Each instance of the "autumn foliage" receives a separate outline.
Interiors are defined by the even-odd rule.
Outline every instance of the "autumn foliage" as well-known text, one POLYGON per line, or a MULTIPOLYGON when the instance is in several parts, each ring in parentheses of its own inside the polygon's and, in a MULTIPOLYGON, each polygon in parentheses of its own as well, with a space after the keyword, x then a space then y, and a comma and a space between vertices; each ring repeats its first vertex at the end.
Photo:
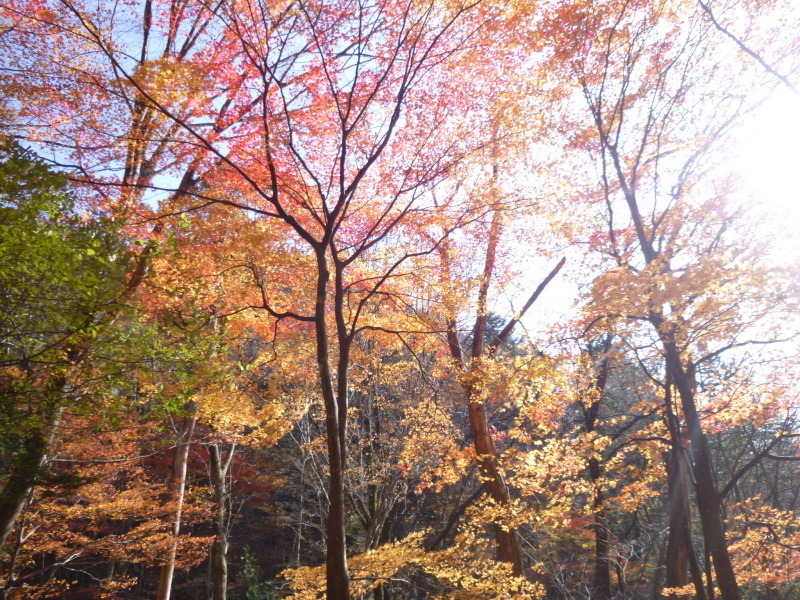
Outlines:
POLYGON ((2 598, 423 599, 561 598, 595 600, 665 598, 788 600, 800 593, 800 448, 797 349, 800 272, 785 229, 771 223, 728 166, 738 127, 778 88, 793 89, 800 73, 800 13, 794 2, 625 0, 525 2, 474 0, 136 1, 2 0, 0 11, 0 586, 2 598))

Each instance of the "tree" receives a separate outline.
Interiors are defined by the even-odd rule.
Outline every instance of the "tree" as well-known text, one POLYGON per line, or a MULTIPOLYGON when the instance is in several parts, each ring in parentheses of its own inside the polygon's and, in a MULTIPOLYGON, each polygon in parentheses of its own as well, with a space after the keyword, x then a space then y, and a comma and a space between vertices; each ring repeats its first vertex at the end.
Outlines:
MULTIPOLYGON (((150 398, 128 410, 115 406, 116 397, 110 394, 101 400, 95 397, 93 412, 65 409, 58 437, 51 448, 49 471, 41 476, 17 525, 4 571, 3 595, 9 598, 44 596, 55 591, 60 593, 75 587, 88 587, 95 593, 120 593, 138 583, 133 566, 160 568, 161 558, 170 553, 175 540, 173 516, 179 506, 172 496, 166 475, 172 465, 168 457, 174 448, 154 418, 142 418, 143 407, 150 398)), ((176 568, 187 568, 204 560, 211 538, 190 533, 180 536, 176 568)), ((196 527, 208 518, 209 508, 196 487, 187 489, 181 507, 181 523, 184 528, 196 527)))
MULTIPOLYGON (((317 0, 197 2, 146 0, 142 5, 64 0, 7 0, 2 10, 0 90, 11 133, 61 169, 79 208, 8 212, 34 248, 32 261, 0 266, 1 284, 26 301, 1 323, 26 346, 10 357, 4 377, 12 444, 0 457, 9 465, 27 455, 35 469, 8 468, 6 530, 13 526, 25 497, 49 512, 48 528, 63 511, 31 491, 60 414, 72 420, 79 381, 108 384, 114 331, 138 336, 135 354, 117 362, 137 369, 102 398, 136 402, 142 422, 187 421, 151 444, 180 446, 168 511, 180 515, 181 480, 199 481, 191 456, 209 461, 206 532, 213 536, 214 597, 224 597, 228 540, 235 555, 256 536, 227 519, 232 471, 245 462, 282 464, 284 505, 295 488, 303 492, 300 515, 289 528, 263 534, 292 564, 259 565, 272 577, 283 568, 301 594, 385 596, 397 588, 476 598, 544 592, 518 576, 550 570, 550 594, 610 596, 614 567, 621 596, 661 592, 660 567, 668 554, 667 593, 685 594, 690 577, 696 594, 738 599, 745 560, 763 560, 789 567, 796 505, 794 422, 790 395, 764 401, 758 390, 780 381, 765 359, 744 353, 788 336, 774 305, 794 315, 798 294, 789 269, 766 268, 736 198, 709 165, 723 135, 756 98, 743 91, 765 89, 759 74, 791 81, 797 40, 760 32, 755 19, 741 32, 732 20, 745 6, 612 0, 500 5, 492 0, 317 0), (534 340, 509 342, 522 317, 561 269, 562 246, 580 240, 570 265, 585 265, 584 310, 567 334, 574 342, 615 334, 614 362, 554 340, 565 328, 534 340), (46 253, 58 258, 47 295, 18 284, 46 253), (534 252, 553 261, 544 280, 529 277, 528 254, 534 252), (279 444, 279 459, 261 450, 291 429, 298 441, 279 444), (139 257, 126 269, 111 258, 116 248, 139 257), (120 307, 135 300, 141 317, 124 321, 120 307), (758 62, 743 72, 731 48, 758 62), (703 544, 694 530, 692 502, 697 501, 703 544), (224 537, 226 521, 248 541, 224 537), (742 415, 763 425, 769 436, 754 432, 742 415), (286 465, 301 460, 300 483, 286 465), (55 230, 63 242, 52 243, 39 233, 55 230), (662 553, 658 527, 670 525, 662 553), (493 329, 491 312, 510 317, 493 329), (766 486, 765 475, 794 482, 766 486), (502 296, 522 310, 499 309, 502 296), (604 411, 632 412, 627 421, 604 411), (442 419, 430 416, 445 403, 442 419)), ((166 567, 161 596, 167 596, 169 564, 193 565, 199 553, 180 554, 185 539, 174 516, 170 534, 148 547, 166 567)), ((139 494, 146 516, 154 512, 152 481, 139 494)), ((89 525, 97 553, 119 558, 89 525)), ((764 2, 744 16, 754 19, 772 7, 764 2)), ((60 552, 70 544, 41 535, 60 552)))
MULTIPOLYGON (((741 597, 725 537, 720 489, 715 482, 707 436, 702 424, 695 374, 700 366, 728 349, 748 345, 747 330, 759 319, 769 320, 774 306, 763 301, 765 289, 781 286, 780 298, 794 295, 784 275, 763 269, 753 248, 748 248, 743 230, 734 235, 738 214, 726 207, 725 190, 713 190, 703 185, 701 166, 710 148, 720 140, 745 103, 730 94, 732 84, 720 70, 716 39, 702 12, 695 11, 658 37, 665 40, 662 51, 648 52, 649 40, 673 13, 669 5, 646 6, 609 3, 592 10, 579 8, 573 40, 564 42, 568 52, 583 51, 573 68, 591 115, 593 132, 585 131, 584 145, 595 156, 601 176, 598 197, 605 207, 606 230, 600 247, 617 266, 594 284, 599 294, 592 314, 647 322, 660 343, 668 381, 677 391, 691 449, 698 506, 706 550, 711 558, 723 599, 734 600, 741 597), (630 229, 619 229, 619 210, 629 218, 630 229), (709 90, 727 88, 712 101, 709 90)), ((762 343, 781 337, 773 330, 753 342, 762 343)))
MULTIPOLYGON (((588 459, 589 474, 594 488, 592 503, 594 515, 595 553, 595 562, 593 590, 598 600, 609 600, 612 596, 610 562, 610 530, 607 520, 601 478, 603 474, 600 459, 594 455, 588 459)), ((597 430, 601 407, 607 381, 611 356, 613 336, 608 333, 595 349, 590 343, 587 350, 587 358, 591 363, 592 376, 588 385, 580 406, 584 419, 584 426, 586 434, 593 434, 597 430)))
MULTIPOLYGON (((92 13, 68 1, 34 22, 29 19, 38 9, 21 3, 16 9, 11 39, 23 31, 58 47, 58 60, 50 62, 76 86, 87 84, 105 110, 94 114, 92 105, 48 105, 49 109, 85 113, 85 119, 113 140, 121 177, 99 178, 85 165, 76 175, 86 183, 121 185, 123 202, 137 197, 130 190, 155 186, 152 175, 167 170, 184 173, 177 191, 199 200, 188 211, 210 203, 223 204, 269 222, 306 255, 315 280, 314 293, 289 305, 265 296, 260 307, 270 318, 297 320, 314 325, 321 393, 325 403, 331 480, 328 526, 328 597, 348 598, 344 503, 349 356, 353 341, 362 332, 366 305, 386 297, 388 285, 401 276, 414 257, 432 251, 438 242, 413 245, 410 251, 390 252, 415 237, 404 225, 430 226, 436 239, 443 239, 453 230, 435 226, 434 216, 443 210, 456 213, 455 227, 473 217, 475 206, 435 206, 427 191, 451 166, 487 139, 462 112, 480 106, 490 88, 477 80, 455 82, 450 76, 458 60, 478 65, 477 49, 468 44, 494 16, 475 3, 436 4, 302 3, 287 5, 221 5, 218 9, 194 4, 188 10, 147 2, 143 19, 137 19, 142 43, 127 40, 128 53, 113 40, 122 22, 106 11, 92 13), (224 197, 198 193, 193 185, 200 178, 233 191, 224 197), (122 131, 104 117, 112 109, 127 112, 132 126, 122 131), (89 47, 89 64, 75 65, 67 54, 76 43, 89 47), (150 58, 150 48, 159 40, 166 51, 158 58, 150 58), (455 86, 472 88, 469 96, 454 94, 455 86), (420 103, 435 109, 425 112, 409 110, 420 103)), ((41 124, 45 115, 34 82, 47 87, 49 77, 30 59, 7 86, 27 79, 32 98, 24 113, 41 124)), ((74 153, 82 166, 96 145, 82 129, 74 135, 74 153)), ((41 144, 55 139, 34 134, 41 144)), ((160 214, 174 211, 168 201, 160 214)))
MULTIPOLYGON (((566 262, 563 258, 536 288, 516 315, 498 332, 490 340, 486 340, 487 306, 489 287, 492 282, 495 266, 495 259, 502 230, 503 210, 497 207, 493 213, 487 244, 484 264, 479 280, 476 300, 474 325, 470 333, 471 347, 468 358, 464 356, 457 328, 457 310, 453 305, 447 306, 446 336, 450 354, 459 373, 460 382, 465 392, 469 415, 470 432, 482 481, 489 495, 496 504, 505 509, 511 505, 511 498, 501 469, 486 413, 486 386, 484 370, 492 360, 498 348, 508 342, 513 329, 566 262)), ((499 521, 495 523, 495 534, 499 560, 512 565, 514 575, 520 577, 524 576, 523 558, 518 534, 514 526, 499 521)), ((442 272, 445 279, 451 276, 449 265, 452 258, 448 255, 449 243, 442 244, 442 272)))
POLYGON ((10 464, 0 495, 0 546, 5 544, 46 461, 46 456, 65 406, 79 401, 81 396, 81 378, 77 369, 88 357, 99 336, 122 308, 121 299, 138 285, 142 275, 136 273, 126 282, 124 278, 128 257, 115 231, 116 226, 108 221, 82 219, 75 210, 73 196, 67 192, 65 178, 52 172, 37 158, 14 143, 7 143, 2 152, 3 188, 0 192, 0 253, 4 260, 0 274, 0 296, 4 409, 6 422, 12 425, 3 435, 10 464))

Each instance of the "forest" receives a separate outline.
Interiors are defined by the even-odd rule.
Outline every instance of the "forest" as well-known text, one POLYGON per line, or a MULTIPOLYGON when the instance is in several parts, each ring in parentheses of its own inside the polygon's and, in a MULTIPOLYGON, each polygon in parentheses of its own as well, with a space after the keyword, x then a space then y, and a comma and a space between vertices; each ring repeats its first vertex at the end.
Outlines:
POLYGON ((791 600, 800 598, 800 233, 793 219, 771 217, 759 189, 745 184, 735 159, 745 126, 776 92, 790 95, 800 110, 800 3, 786 0, 0 0, 0 600, 278 600, 530 599, 567 600, 791 600))

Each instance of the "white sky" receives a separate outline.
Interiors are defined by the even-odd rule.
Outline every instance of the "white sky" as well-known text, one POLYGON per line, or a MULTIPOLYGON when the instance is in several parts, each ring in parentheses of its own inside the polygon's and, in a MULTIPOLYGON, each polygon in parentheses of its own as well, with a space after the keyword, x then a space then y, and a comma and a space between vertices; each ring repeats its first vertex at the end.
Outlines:
POLYGON ((755 198, 763 201, 765 209, 771 216, 786 219, 783 224, 796 230, 800 224, 800 97, 783 86, 775 90, 771 97, 748 118, 742 127, 735 170, 742 176, 743 183, 755 198))

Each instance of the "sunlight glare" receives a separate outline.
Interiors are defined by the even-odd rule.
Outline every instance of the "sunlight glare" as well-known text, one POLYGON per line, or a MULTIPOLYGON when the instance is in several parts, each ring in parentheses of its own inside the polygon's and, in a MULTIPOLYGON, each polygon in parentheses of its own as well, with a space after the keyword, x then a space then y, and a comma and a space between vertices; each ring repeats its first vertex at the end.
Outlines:
POLYGON ((744 190, 763 206, 769 217, 785 219, 784 224, 792 226, 800 224, 800 96, 781 86, 744 122, 739 138, 739 148, 735 169, 741 176, 744 190))

